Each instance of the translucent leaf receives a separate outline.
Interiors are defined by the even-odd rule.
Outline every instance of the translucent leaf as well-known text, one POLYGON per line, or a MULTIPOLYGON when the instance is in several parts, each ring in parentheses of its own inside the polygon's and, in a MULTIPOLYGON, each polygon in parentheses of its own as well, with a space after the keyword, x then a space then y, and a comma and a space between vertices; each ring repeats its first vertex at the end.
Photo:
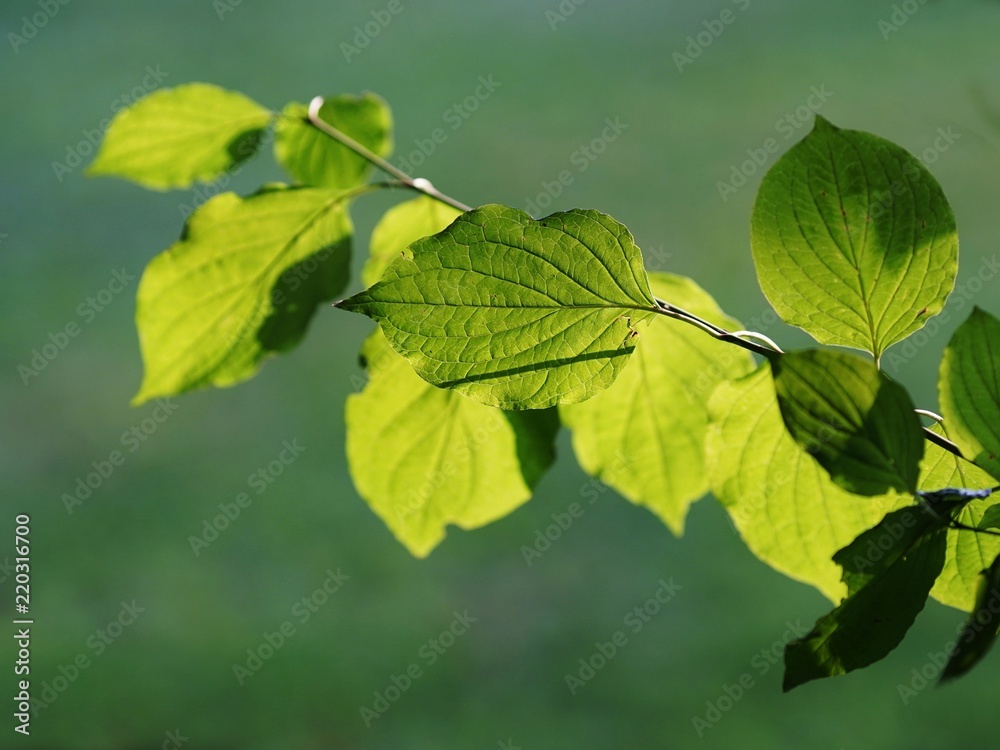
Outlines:
POLYGON ((455 391, 438 389, 418 377, 406 361, 391 350, 379 329, 365 343, 363 354, 371 378, 362 392, 349 397, 346 408, 348 457, 351 474, 359 492, 400 541, 417 557, 425 557, 444 537, 447 523, 466 529, 477 528, 505 516, 530 498, 532 488, 554 458, 553 441, 559 425, 555 410, 506 412, 474 402, 455 391))
MULTIPOLYGON (((704 442, 708 424, 708 398, 720 381, 741 376, 751 371, 754 362, 747 351, 715 340, 702 331, 676 320, 655 321, 641 332, 632 361, 611 387, 586 402, 559 407, 563 422, 573 430, 573 446, 582 467, 636 504, 644 505, 658 515, 675 534, 681 534, 689 505, 709 490, 705 471, 704 442)), ((740 325, 724 315, 710 295, 688 278, 660 273, 649 273, 650 286, 656 296, 712 322, 734 330, 740 325)))
MULTIPOLYGON (((974 607, 981 571, 989 566, 1000 552, 1000 537, 951 528, 947 532, 947 543, 945 564, 931 592, 932 597, 946 605, 969 611, 974 607)), ((983 489, 992 487, 996 482, 983 470, 928 441, 921 469, 920 489, 926 491, 954 488, 983 489)), ((996 499, 990 498, 969 501, 955 518, 967 526, 977 527, 984 524, 988 511, 997 509, 996 499)), ((939 426, 934 426, 934 431, 943 432, 939 426)))
MULTIPOLYGON (((291 102, 283 111, 277 123, 274 147, 276 158, 296 182, 304 185, 340 189, 348 189, 364 182, 373 167, 366 160, 315 127, 307 120, 307 106, 291 102)), ((383 158, 392 151, 392 122, 389 106, 379 97, 369 92, 359 96, 343 95, 327 98, 319 112, 319 117, 383 158)))
POLYGON ((812 585, 835 603, 846 594, 839 567, 832 562, 832 555, 879 521, 891 509, 912 503, 912 497, 892 493, 868 498, 848 493, 833 483, 826 471, 794 441, 783 424, 768 363, 747 377, 718 386, 709 403, 710 422, 706 452, 708 472, 713 492, 725 506, 734 525, 751 551, 761 560, 787 576, 812 585))
POLYGON ((834 556, 834 561, 844 569, 843 579, 848 588, 848 596, 836 609, 819 619, 810 634, 788 644, 785 651, 785 673, 783 687, 786 691, 811 680, 840 675, 869 665, 883 658, 899 644, 925 604, 929 592, 944 563, 945 551, 945 528, 949 511, 942 506, 930 513, 923 504, 900 509, 890 513, 875 527, 865 532, 834 556))
POLYGON ((144 272, 138 291, 136 319, 145 368, 143 383, 134 403, 210 385, 227 386, 252 376, 267 355, 293 347, 300 340, 317 305, 341 292, 348 280, 352 226, 346 210, 346 198, 335 191, 272 186, 244 199, 230 192, 211 199, 192 215, 181 240, 152 260, 144 272))
POLYGON ((786 426, 792 435, 830 474, 833 481, 850 492, 865 495, 882 494, 890 490, 915 493, 924 444, 923 433, 911 399, 903 387, 885 378, 871 361, 844 352, 807 350, 775 357, 772 365, 779 405, 786 426))
POLYGON ((939 396, 942 412, 951 437, 959 446, 967 457, 1000 481, 1000 321, 977 307, 969 317, 955 332, 944 353, 939 378, 939 396))
POLYGON ((188 187, 196 182, 213 180, 254 154, 273 115, 270 111, 241 94, 203 83, 192 83, 173 88, 154 91, 130 107, 117 113, 109 127, 97 156, 88 169, 88 174, 117 176, 157 189, 188 187))
POLYGON ((392 261, 401 255, 416 240, 429 236, 445 229, 461 212, 435 199, 424 195, 394 206, 385 213, 372 232, 370 243, 370 255, 362 271, 362 281, 367 287, 375 284, 392 261))
POLYGON ((382 280, 366 291, 341 302, 337 306, 377 319, 392 348, 407 358, 418 374, 436 386, 452 388, 485 404, 505 408, 539 408, 581 401, 608 387, 618 375, 635 346, 638 324, 650 319, 656 310, 639 251, 627 229, 610 217, 594 211, 576 209, 535 220, 523 211, 493 204, 465 213, 441 233, 416 242, 387 268, 382 280))
POLYGON ((758 278, 767 298, 784 321, 803 328, 821 343, 867 349, 879 359, 886 348, 922 327, 930 317, 940 312, 954 284, 957 268, 958 239, 953 213, 937 181, 917 159, 895 144, 868 133, 837 128, 819 116, 811 133, 779 160, 763 179, 752 213, 752 247, 758 278))

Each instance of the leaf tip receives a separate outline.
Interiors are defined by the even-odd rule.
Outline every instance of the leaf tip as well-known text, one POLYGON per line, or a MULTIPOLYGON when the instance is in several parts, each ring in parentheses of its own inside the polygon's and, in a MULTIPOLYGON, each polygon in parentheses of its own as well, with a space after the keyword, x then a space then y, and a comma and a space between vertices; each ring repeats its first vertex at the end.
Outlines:
POLYGON ((841 130, 829 120, 817 113, 814 120, 814 132, 822 132, 826 131, 831 132, 835 132, 841 130))
POLYGON ((145 388, 141 388, 132 398, 129 403, 129 406, 135 408, 140 406, 149 401, 153 397, 152 394, 147 394, 145 388))

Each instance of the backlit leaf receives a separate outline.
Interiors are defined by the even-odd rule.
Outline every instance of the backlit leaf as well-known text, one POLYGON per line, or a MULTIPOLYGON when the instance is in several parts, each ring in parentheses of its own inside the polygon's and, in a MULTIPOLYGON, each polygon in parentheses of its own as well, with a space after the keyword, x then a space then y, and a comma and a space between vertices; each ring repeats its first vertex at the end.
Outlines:
MULTIPOLYGON (((372 168, 366 160, 315 127, 308 121, 306 105, 291 103, 285 107, 277 123, 274 147, 276 158, 295 180, 303 185, 341 189, 347 189, 364 182, 372 168)), ((390 110, 384 100, 373 94, 367 93, 359 96, 343 95, 327 98, 319 111, 319 117, 383 158, 388 156, 392 149, 391 129, 392 125, 390 110)))
POLYGON ((348 279, 352 228, 343 195, 335 191, 271 186, 245 199, 229 192, 212 199, 192 215, 181 240, 149 263, 139 285, 136 316, 145 369, 142 387, 133 401, 137 404, 158 396, 171 395, 209 385, 226 386, 251 377, 268 355, 291 348, 300 340, 317 305, 341 292, 348 279))
POLYGON ((362 393, 349 396, 346 409, 348 458, 351 474, 359 492, 400 541, 417 557, 424 557, 444 538, 446 525, 454 524, 464 529, 477 528, 505 516, 530 498, 532 488, 554 458, 553 441, 559 425, 554 410, 507 412, 475 402, 455 391, 436 388, 418 377, 406 361, 390 349, 379 329, 365 343, 363 353, 370 378, 362 393))
MULTIPOLYGON (((708 398, 719 382, 744 375, 754 367, 752 357, 743 349, 717 341, 696 328, 675 320, 656 320, 641 333, 631 362, 611 387, 583 403, 559 407, 563 422, 572 429, 574 449, 582 467, 635 503, 650 508, 676 534, 681 534, 689 505, 709 490, 704 464, 704 442, 708 424, 708 398)), ((656 296, 716 324, 735 330, 741 326, 723 314, 713 298, 688 278, 660 273, 649 273, 650 286, 656 296)))
POLYGON ((389 264, 398 257, 415 241, 444 230, 461 212, 429 196, 421 196, 395 206, 387 211, 373 230, 370 242, 370 255, 362 271, 362 281, 367 287, 376 284, 389 264))
POLYGON ((952 440, 957 443, 967 457, 1000 481, 1000 321, 977 307, 969 317, 955 332, 945 351, 941 366, 939 384, 939 396, 942 412, 952 440))
POLYGON ((585 400, 609 386, 627 362, 639 332, 656 311, 639 251, 626 227, 596 211, 575 209, 537 220, 517 209, 492 204, 463 214, 442 233, 418 241, 388 267, 381 280, 370 289, 341 302, 337 306, 377 319, 392 348, 407 358, 418 374, 436 386, 452 388, 485 404, 505 408, 538 408, 585 400))
MULTIPOLYGON (((947 543, 945 564, 931 592, 932 597, 946 605, 969 611, 974 607, 981 571, 990 565, 1000 552, 1000 537, 951 528, 947 532, 947 543)), ((923 491, 933 491, 950 488, 987 489, 997 484, 985 471, 928 441, 922 466, 919 487, 923 491)), ((987 511, 997 509, 996 498, 991 497, 984 499, 973 499, 962 508, 956 519, 967 526, 980 527, 987 519, 987 511)), ((943 433, 941 426, 933 426, 936 432, 943 433)))
POLYGON ((753 255, 761 288, 783 320, 804 329, 821 343, 865 349, 880 357, 886 348, 922 327, 928 318, 940 312, 956 281, 958 242, 954 216, 939 184, 920 161, 897 145, 869 133, 839 129, 818 115, 812 132, 782 157, 764 177, 753 209, 752 228, 753 255))
POLYGON ((781 416, 769 367, 767 362, 747 377, 718 386, 709 403, 710 423, 706 448, 708 472, 713 492, 726 508, 733 524, 753 554, 783 574, 816 587, 834 603, 846 594, 839 567, 832 562, 832 555, 875 524, 891 509, 912 503, 912 497, 891 493, 873 497, 864 497, 846 492, 834 483, 827 472, 789 435, 781 416))
POLYGON ((108 128, 99 153, 88 169, 89 175, 108 175, 122 177, 152 188, 162 189, 187 187, 198 181, 211 181, 254 154, 273 115, 270 111, 242 94, 203 83, 191 83, 173 88, 154 91, 127 109, 118 112, 108 128))

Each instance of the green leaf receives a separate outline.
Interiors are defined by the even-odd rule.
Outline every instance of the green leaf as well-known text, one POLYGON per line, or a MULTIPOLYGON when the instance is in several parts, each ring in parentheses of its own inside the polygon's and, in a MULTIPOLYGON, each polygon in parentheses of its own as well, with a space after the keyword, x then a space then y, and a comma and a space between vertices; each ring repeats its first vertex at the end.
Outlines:
POLYGON ((1000 480, 1000 321, 977 307, 970 316, 955 332, 944 353, 939 376, 939 396, 942 413, 952 439, 972 461, 990 473, 995 479, 1000 480))
MULTIPOLYGON (((753 360, 747 351, 716 340, 699 330, 678 321, 657 321, 641 333, 631 364, 607 390, 582 403, 559 407, 563 423, 572 429, 574 450, 583 468, 636 504, 647 506, 677 535, 681 535, 688 507, 709 489, 704 464, 704 441, 708 426, 708 397, 721 381, 742 376, 753 368, 753 360)), ((724 315, 710 295, 688 278, 660 273, 649 273, 650 286, 656 296, 723 327, 736 330, 740 325, 724 315)))
POLYGON ((988 529, 1000 529, 1000 504, 993 504, 985 510, 976 526, 977 528, 988 529))
POLYGON ((405 360, 391 350, 379 329, 367 341, 362 352, 371 379, 361 393, 349 396, 346 408, 348 461, 358 491, 412 555, 423 558, 444 538, 446 524, 453 523, 464 529, 477 528, 505 516, 530 498, 532 488, 554 459, 554 438, 559 426, 555 411, 506 412, 474 402, 454 391, 441 390, 420 379, 405 360))
POLYGON ((138 404, 155 397, 175 394, 209 385, 226 386, 253 376, 266 356, 292 347, 300 340, 317 305, 336 296, 346 285, 349 275, 351 224, 346 208, 347 195, 331 191, 271 186, 245 199, 229 192, 212 199, 192 215, 181 240, 156 258, 147 266, 138 289, 137 323, 145 368, 143 384, 133 403, 138 404))
POLYGON ((401 203, 387 211, 372 232, 370 243, 370 255, 362 271, 362 281, 367 287, 375 284, 391 262, 416 240, 435 234, 445 229, 461 212, 429 196, 421 196, 411 200, 401 203))
POLYGON ((783 687, 785 692, 811 680, 840 675, 869 665, 883 658, 899 644, 925 604, 929 592, 944 563, 945 553, 945 529, 952 506, 941 504, 931 512, 923 504, 892 511, 875 527, 865 532, 834 556, 834 561, 844 569, 843 579, 848 588, 848 596, 836 609, 819 619, 809 634, 788 644, 785 651, 785 673, 783 687))
MULTIPOLYGON (((1000 537, 949 528, 947 535, 946 563, 931 592, 931 596, 941 603, 967 611, 974 608, 981 570, 989 566, 1000 551, 1000 537)), ((974 489, 987 489, 995 485, 995 481, 983 470, 928 441, 921 469, 920 490, 933 491, 951 487, 974 489)), ((963 524, 974 527, 982 527, 987 522, 990 511, 999 508, 994 498, 973 500, 962 508, 956 519, 963 524)), ((945 434, 939 425, 931 429, 941 434, 945 434)))
POLYGON ((844 352, 808 350, 775 357, 772 366, 781 413, 789 432, 830 474, 833 481, 850 492, 865 495, 883 494, 891 489, 915 493, 924 444, 923 432, 909 396, 901 386, 885 378, 872 362, 844 352))
POLYGON ((343 308, 378 320, 391 346, 408 360, 420 376, 436 386, 453 388, 482 403, 508 409, 538 408, 581 401, 608 387, 625 365, 635 345, 638 323, 648 321, 657 310, 635 241, 623 225, 596 211, 574 209, 537 220, 517 209, 492 204, 463 214, 442 233, 416 242, 387 268, 382 280, 368 290, 337 304, 343 308))
POLYGON ((713 493, 725 506, 734 525, 753 554, 782 574, 814 586, 835 604, 846 594, 839 567, 832 562, 832 555, 879 521, 890 510, 912 502, 912 497, 891 494, 867 498, 846 492, 831 481, 829 474, 790 436, 781 418, 769 365, 765 363, 749 376, 718 386, 709 403, 710 423, 706 445, 706 462, 713 493))
POLYGON ((963 675, 979 662, 992 647, 1000 632, 1000 607, 1000 557, 996 557, 988 568, 981 571, 979 586, 975 606, 960 635, 955 648, 940 678, 941 683, 963 675))
POLYGON ((107 131, 98 155, 88 169, 88 174, 118 176, 152 188, 161 189, 188 187, 197 181, 211 181, 254 154, 272 117, 272 112, 243 95, 204 83, 191 83, 174 88, 154 91, 130 107, 117 113, 107 131))
POLYGON ((769 301, 786 322, 801 327, 821 343, 867 349, 879 359, 886 348, 922 327, 929 318, 939 313, 955 283, 958 245, 955 218, 939 184, 919 161, 899 146, 869 133, 839 129, 817 115, 814 131, 782 157, 764 177, 752 213, 752 248, 759 281, 769 301))
MULTIPOLYGON (((283 111, 278 121, 274 147, 277 160, 297 182, 305 185, 338 189, 348 189, 364 182, 372 168, 369 162, 312 125, 307 118, 308 108, 300 103, 290 103, 283 111)), ((389 107, 381 98, 371 93, 366 93, 359 96, 343 95, 327 98, 319 112, 319 117, 380 156, 387 157, 392 149, 392 122, 389 107)))

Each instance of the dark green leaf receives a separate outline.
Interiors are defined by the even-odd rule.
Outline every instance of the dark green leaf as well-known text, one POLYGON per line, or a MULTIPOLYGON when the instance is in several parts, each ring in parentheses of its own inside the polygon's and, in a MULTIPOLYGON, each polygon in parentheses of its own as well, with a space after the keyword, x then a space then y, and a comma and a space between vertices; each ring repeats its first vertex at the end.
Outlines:
POLYGON ((818 620, 812 631, 804 637, 790 643, 785 649, 785 673, 783 686, 786 691, 811 680, 840 675, 869 665, 885 657, 899 644, 925 604, 929 592, 944 563, 946 542, 945 533, 950 516, 959 506, 942 504, 931 510, 926 503, 890 512, 876 527, 865 532, 834 556, 834 561, 844 569, 843 578, 848 590, 847 597, 840 606, 818 620))
POLYGON ((992 647, 1000 632, 1000 557, 996 557, 988 569, 982 571, 980 584, 975 607, 961 633, 955 648, 940 678, 942 683, 960 676, 967 672, 981 660, 992 647))
POLYGON ((828 471, 835 482, 850 492, 866 495, 884 494, 889 489, 915 493, 924 444, 922 429, 909 396, 902 387, 886 379, 871 362, 844 352, 808 350, 775 357, 772 364, 778 400, 784 422, 792 436, 828 471))
POLYGON ((983 513, 980 521, 976 526, 983 529, 1000 529, 1000 504, 992 504, 983 513))

